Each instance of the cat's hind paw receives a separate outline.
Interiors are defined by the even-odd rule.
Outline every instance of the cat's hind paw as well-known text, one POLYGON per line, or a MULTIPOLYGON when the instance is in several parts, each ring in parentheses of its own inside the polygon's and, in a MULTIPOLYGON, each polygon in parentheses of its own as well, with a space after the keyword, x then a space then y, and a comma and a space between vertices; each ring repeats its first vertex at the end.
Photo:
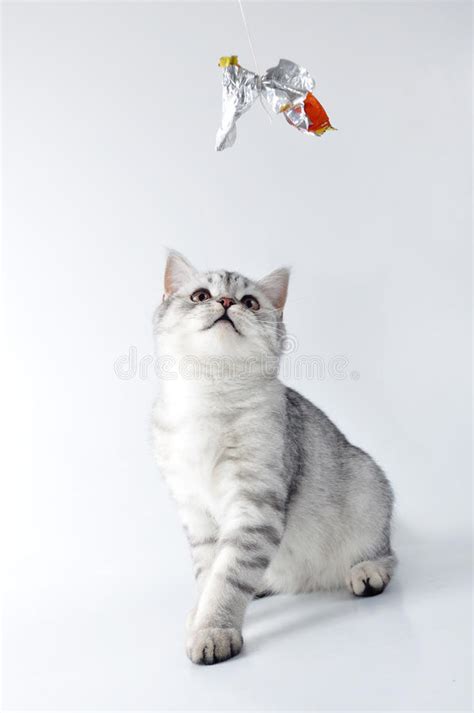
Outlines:
POLYGON ((232 628, 205 628, 190 632, 187 643, 187 654, 193 663, 200 664, 210 665, 222 662, 235 656, 240 652, 243 644, 243 640, 239 630, 232 628))
POLYGON ((347 578, 347 585, 349 589, 355 596, 362 597, 371 597, 382 593, 390 580, 390 575, 385 567, 380 563, 376 561, 364 561, 352 567, 347 578))

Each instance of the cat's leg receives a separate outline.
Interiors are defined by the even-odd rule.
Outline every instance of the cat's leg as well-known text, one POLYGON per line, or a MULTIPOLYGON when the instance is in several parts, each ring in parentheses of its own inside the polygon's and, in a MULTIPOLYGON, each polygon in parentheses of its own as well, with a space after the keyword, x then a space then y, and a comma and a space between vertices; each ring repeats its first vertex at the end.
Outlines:
POLYGON ((382 593, 389 582, 392 576, 396 563, 395 555, 390 554, 373 560, 365 560, 354 565, 350 570, 346 579, 346 583, 349 589, 355 596, 362 597, 368 597, 377 595, 382 593))
POLYGON ((241 628, 245 611, 248 604, 258 590, 264 573, 279 545, 283 534, 283 507, 274 510, 271 520, 262 518, 262 510, 255 502, 235 502, 224 518, 225 525, 219 539, 217 554, 208 577, 202 590, 191 628, 188 634, 187 654, 194 663, 213 664, 227 659, 238 654, 242 646, 241 628))
MULTIPOLYGON (((218 539, 218 529, 217 524, 207 510, 196 503, 187 502, 179 505, 179 513, 190 545, 194 571, 198 592, 198 599, 208 576, 216 555, 218 539)), ((196 607, 189 612, 186 624, 188 629, 192 626, 196 607)))
POLYGON ((390 485, 383 472, 370 456, 350 444, 345 450, 344 468, 349 482, 357 493, 357 498, 352 501, 352 507, 346 512, 345 523, 350 533, 349 539, 353 554, 357 553, 357 559, 351 558, 346 561, 350 568, 346 575, 346 584, 353 594, 360 597, 369 597, 382 593, 392 577, 396 563, 396 558, 391 549, 390 541, 393 504, 393 493, 390 485))

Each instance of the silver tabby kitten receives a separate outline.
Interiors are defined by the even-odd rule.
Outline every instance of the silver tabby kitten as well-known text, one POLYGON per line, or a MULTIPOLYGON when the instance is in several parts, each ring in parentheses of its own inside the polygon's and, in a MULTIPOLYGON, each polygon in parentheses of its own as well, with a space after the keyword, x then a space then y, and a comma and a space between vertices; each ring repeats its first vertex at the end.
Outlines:
POLYGON ((179 253, 171 252, 166 266, 164 299, 155 316, 158 354, 174 359, 174 378, 163 379, 161 392, 153 411, 153 429, 158 465, 174 497, 192 549, 199 598, 187 624, 187 654, 194 663, 217 664, 239 653, 243 642, 241 632, 246 607, 253 597, 269 593, 296 593, 347 586, 355 596, 369 596, 381 593, 390 580, 396 561, 390 545, 390 525, 393 499, 391 487, 380 468, 366 453, 351 444, 321 410, 278 380, 278 363, 284 331, 282 316, 290 276, 283 268, 256 282, 232 272, 198 272, 179 253))

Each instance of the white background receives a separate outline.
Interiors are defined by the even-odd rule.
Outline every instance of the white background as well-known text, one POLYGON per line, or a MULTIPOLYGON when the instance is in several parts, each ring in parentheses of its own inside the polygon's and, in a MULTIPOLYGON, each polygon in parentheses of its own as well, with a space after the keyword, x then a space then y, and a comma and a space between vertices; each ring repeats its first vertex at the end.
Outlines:
POLYGON ((339 131, 314 140, 301 135, 278 116, 271 123, 258 103, 239 123, 237 145, 217 155, 212 148, 220 114, 220 54, 239 53, 243 66, 254 68, 237 3, 16 3, 3 5, 4 259, 9 316, 10 464, 7 473, 11 486, 3 521, 9 556, 4 603, 4 709, 97 710, 127 709, 246 710, 470 710, 470 463, 469 459, 470 281, 470 5, 466 2, 245 3, 261 71, 284 57, 304 64, 316 78, 316 92, 339 131), (179 249, 200 267, 237 269, 256 278, 283 264, 294 267, 286 316, 289 333, 297 338, 296 356, 315 355, 329 363, 336 355, 347 358, 346 378, 287 379, 326 411, 353 442, 368 450, 387 471, 397 493, 396 545, 401 561, 397 578, 382 597, 357 602, 344 592, 272 599, 251 604, 245 630, 246 653, 220 667, 194 667, 184 656, 184 619, 194 597, 191 570, 183 533, 153 461, 149 441, 149 410, 158 386, 156 378, 117 378, 113 363, 135 346, 139 359, 152 352, 151 315, 162 294, 165 245, 179 249))

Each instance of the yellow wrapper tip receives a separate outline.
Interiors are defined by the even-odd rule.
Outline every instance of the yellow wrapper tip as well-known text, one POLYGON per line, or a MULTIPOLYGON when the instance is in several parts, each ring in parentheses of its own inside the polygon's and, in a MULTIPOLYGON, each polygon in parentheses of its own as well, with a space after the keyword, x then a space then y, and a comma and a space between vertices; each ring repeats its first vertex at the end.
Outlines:
POLYGON ((314 133, 319 136, 322 136, 326 131, 331 130, 338 130, 330 125, 314 131, 313 133, 314 133))
POLYGON ((222 68, 229 67, 227 66, 233 65, 237 65, 239 64, 237 55, 233 55, 231 56, 223 56, 219 59, 218 66, 222 68))

